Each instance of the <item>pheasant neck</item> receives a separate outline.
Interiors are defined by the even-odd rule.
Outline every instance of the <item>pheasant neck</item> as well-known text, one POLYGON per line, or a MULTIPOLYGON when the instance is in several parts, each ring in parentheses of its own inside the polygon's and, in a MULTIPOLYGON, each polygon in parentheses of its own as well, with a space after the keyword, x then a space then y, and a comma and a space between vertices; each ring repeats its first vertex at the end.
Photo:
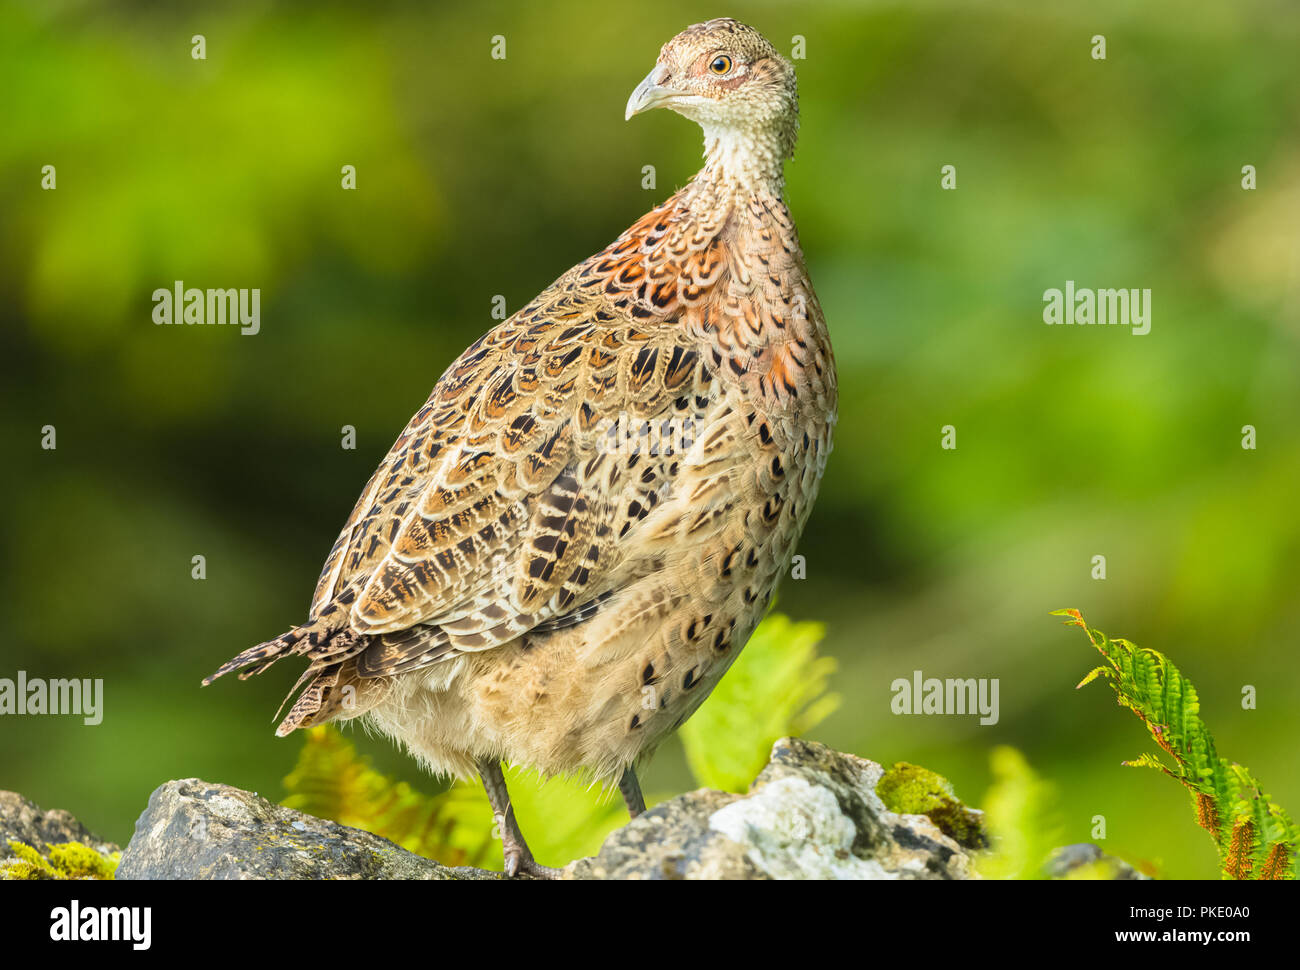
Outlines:
POLYGON ((764 195, 780 198, 784 187, 783 163, 792 153, 792 146, 787 146, 777 132, 765 130, 704 126, 705 166, 700 175, 701 180, 743 196, 764 195))

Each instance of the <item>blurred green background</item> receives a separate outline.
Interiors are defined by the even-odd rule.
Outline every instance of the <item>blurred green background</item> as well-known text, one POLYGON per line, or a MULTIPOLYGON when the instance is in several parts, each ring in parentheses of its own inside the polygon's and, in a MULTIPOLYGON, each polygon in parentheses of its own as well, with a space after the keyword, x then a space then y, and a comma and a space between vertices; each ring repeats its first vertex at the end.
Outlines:
MULTIPOLYGON (((125 843, 151 789, 169 778, 198 776, 280 796, 300 742, 273 738, 271 717, 296 670, 199 690, 199 679, 237 651, 303 620, 319 567, 369 474, 452 357, 489 326, 494 294, 513 310, 688 179, 699 168, 699 130, 667 111, 623 122, 623 104, 666 40, 689 23, 724 14, 752 22, 786 53, 800 34, 801 139, 787 193, 834 340, 842 396, 835 451, 803 546, 808 578, 782 586, 780 608, 795 618, 824 620, 842 706, 813 736, 881 762, 906 759, 947 775, 967 801, 982 799, 993 745, 1015 744, 1059 791, 1068 841, 1090 841, 1093 815, 1107 817, 1107 848, 1177 877, 1215 877, 1215 853, 1173 781, 1119 765, 1151 744, 1105 688, 1071 689, 1099 657, 1047 611, 1073 605, 1104 631, 1164 651, 1201 690, 1202 712, 1225 755, 1245 763, 1292 815, 1300 814, 1296 606, 1300 606, 1300 252, 1300 10, 1292 3, 733 3, 722 8, 666 1, 633 9, 600 3, 434 4, 50 2, 0 5, 0 241, 5 515, 0 518, 0 676, 103 677, 106 717, 93 729, 72 717, 0 718, 0 786, 77 815, 104 836, 125 843), (1082 286, 1151 288, 1152 332, 1044 326, 1041 293, 1072 278, 1082 286), (919 668, 929 677, 1000 677, 1001 721, 891 715, 889 683, 919 668), (178 280, 200 287, 261 287, 262 331, 153 325, 151 292, 178 280), (944 164, 957 166, 958 190, 940 191, 944 164), (357 166, 357 191, 340 189, 342 165, 357 166), (207 60, 191 59, 191 35, 206 35, 207 60), (1244 424, 1258 428, 1258 451, 1240 447, 1244 424), (57 166, 57 191, 39 188, 45 164, 57 166), (939 448, 944 424, 957 427, 958 449, 939 448), (1244 164, 1257 166, 1258 190, 1242 191, 1244 164), (45 424, 57 426, 57 451, 40 449, 45 424), (207 580, 190 579, 193 555, 207 557, 207 580), (1107 60, 1090 57, 1092 35, 1106 35, 1107 60), (1258 687, 1258 709, 1242 710, 1241 688, 1258 687), (357 449, 340 448, 342 426, 356 426, 357 449), (1089 577, 1097 554, 1108 557, 1108 579, 1089 577), (488 56, 495 34, 507 38, 506 60, 488 56), (645 164, 657 167, 658 189, 640 187, 645 164)), ((643 781, 648 791, 675 792, 691 785, 680 747, 666 744, 643 781)), ((385 742, 349 732, 382 769, 429 791, 437 786, 385 742)))

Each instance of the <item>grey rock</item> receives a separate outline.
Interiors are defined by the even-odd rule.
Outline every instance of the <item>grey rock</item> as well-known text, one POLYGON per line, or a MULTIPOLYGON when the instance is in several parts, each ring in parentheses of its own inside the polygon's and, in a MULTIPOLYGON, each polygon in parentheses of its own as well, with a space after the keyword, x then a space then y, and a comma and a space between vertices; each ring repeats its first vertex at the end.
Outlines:
POLYGON ((11 840, 22 842, 45 854, 52 844, 76 842, 89 846, 105 856, 118 851, 120 847, 95 835, 70 813, 62 810, 42 811, 38 805, 15 792, 0 790, 0 856, 8 855, 7 843, 11 840))
MULTIPOLYGON (((776 742, 769 763, 744 795, 700 789, 662 803, 612 834, 596 856, 571 863, 560 875, 565 879, 976 879, 967 852, 925 816, 890 812, 875 790, 884 770, 881 765, 810 742, 789 738, 776 742)), ((415 855, 378 836, 306 815, 229 786, 188 779, 166 783, 153 793, 117 870, 118 879, 501 879, 501 873, 465 868, 452 869, 415 855)))
POLYGON ((1090 878, 1100 877, 1115 880, 1148 880, 1152 878, 1140 872, 1123 860, 1105 853, 1099 846, 1091 843, 1078 843, 1056 849, 1043 867, 1046 875, 1054 879, 1076 878, 1086 873, 1090 878))
POLYGON ((745 846, 712 829, 708 823, 714 813, 742 800, 742 796, 701 789, 674 798, 646 812, 609 836, 596 856, 575 861, 565 868, 563 878, 584 880, 639 879, 763 879, 771 878, 748 857, 745 846))
POLYGON ((874 791, 884 769, 876 763, 811 742, 788 738, 776 742, 769 763, 744 796, 700 789, 658 805, 610 836, 596 856, 570 864, 563 877, 572 879, 976 879, 966 852, 925 816, 891 813, 874 791))
POLYGON ((501 874, 476 869, 447 867, 414 854, 381 837, 280 806, 250 792, 193 778, 168 782, 153 792, 119 864, 116 879, 414 879, 418 880, 499 879, 501 874))

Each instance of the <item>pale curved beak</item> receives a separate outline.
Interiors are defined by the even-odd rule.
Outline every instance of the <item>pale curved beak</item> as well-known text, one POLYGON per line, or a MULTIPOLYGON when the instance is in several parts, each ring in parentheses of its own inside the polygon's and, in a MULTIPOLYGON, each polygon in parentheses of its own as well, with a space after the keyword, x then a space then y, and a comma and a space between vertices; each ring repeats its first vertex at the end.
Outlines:
POLYGON ((629 120, 635 115, 659 106, 674 96, 677 92, 663 85, 669 73, 668 68, 661 65, 657 65, 635 89, 627 102, 625 120, 629 120))

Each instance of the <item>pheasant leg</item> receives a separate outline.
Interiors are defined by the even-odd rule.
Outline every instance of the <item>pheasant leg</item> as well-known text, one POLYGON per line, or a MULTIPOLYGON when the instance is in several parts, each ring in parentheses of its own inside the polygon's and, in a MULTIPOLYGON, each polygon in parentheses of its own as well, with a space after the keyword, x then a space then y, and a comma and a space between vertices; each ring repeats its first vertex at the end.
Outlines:
POLYGON ((522 873, 538 878, 553 879, 560 877, 560 870, 540 865, 534 858, 518 826, 500 763, 494 760, 483 759, 478 761, 476 766, 482 780, 501 835, 503 846, 505 872, 510 878, 522 873))
POLYGON ((627 806, 631 818, 635 818, 646 811, 646 807, 643 795, 633 767, 629 765, 625 770, 619 782, 619 789, 627 806))

